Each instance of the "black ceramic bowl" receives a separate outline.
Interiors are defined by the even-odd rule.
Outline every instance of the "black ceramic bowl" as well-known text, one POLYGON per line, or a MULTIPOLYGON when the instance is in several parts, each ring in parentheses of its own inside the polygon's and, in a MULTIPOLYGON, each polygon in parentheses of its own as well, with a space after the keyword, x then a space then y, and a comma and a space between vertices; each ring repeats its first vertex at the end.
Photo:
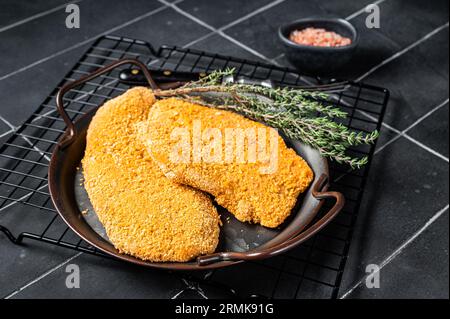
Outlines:
POLYGON ((358 34, 355 28, 346 20, 335 18, 309 18, 295 21, 281 26, 278 33, 280 38, 286 49, 285 53, 288 60, 302 73, 316 76, 317 75, 325 76, 334 74, 333 72, 344 67, 351 59, 358 44, 358 34), (289 40, 289 36, 292 31, 305 29, 309 27, 322 28, 328 31, 333 31, 342 36, 350 38, 352 41, 350 45, 337 47, 325 47, 301 45, 289 40))

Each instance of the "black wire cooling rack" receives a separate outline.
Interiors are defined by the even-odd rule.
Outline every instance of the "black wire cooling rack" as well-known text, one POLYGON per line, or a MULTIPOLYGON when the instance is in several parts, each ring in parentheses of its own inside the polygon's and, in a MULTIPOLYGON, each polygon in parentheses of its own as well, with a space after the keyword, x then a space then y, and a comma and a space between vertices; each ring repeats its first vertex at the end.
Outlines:
MULTIPOLYGON (((136 58, 148 64, 151 69, 204 72, 233 66, 238 74, 257 79, 271 79, 286 85, 296 85, 318 80, 301 76, 295 71, 287 68, 188 49, 164 46, 156 50, 147 42, 116 36, 104 36, 96 41, 81 58, 67 75, 24 124, 10 136, 0 149, 0 229, 15 245, 34 240, 96 255, 104 255, 81 240, 65 225, 52 205, 47 186, 47 174, 49 159, 54 145, 66 127, 56 111, 55 97, 60 87, 69 81, 77 79, 100 67, 122 58, 136 58)), ((199 288, 209 286, 224 290, 236 296, 247 297, 251 295, 272 298, 337 298, 353 232, 375 145, 352 149, 356 155, 369 155, 369 164, 359 170, 351 171, 346 167, 331 162, 331 189, 340 191, 346 196, 346 206, 336 219, 320 233, 299 247, 284 255, 264 261, 248 263, 227 269, 181 276, 187 287, 180 296, 190 291, 195 291, 202 297, 206 291, 199 288), (264 278, 264 284, 251 284, 251 276, 255 276, 254 283, 264 278), (250 276, 250 280, 240 280, 246 274, 250 276)), ((366 131, 380 129, 389 95, 386 89, 353 82, 346 90, 333 95, 334 104, 348 112, 349 116, 343 123, 351 128, 366 131)), ((67 112, 74 120, 93 108, 97 107, 107 100, 124 92, 128 87, 118 81, 119 68, 86 83, 83 87, 71 91, 71 97, 65 99, 67 112)))

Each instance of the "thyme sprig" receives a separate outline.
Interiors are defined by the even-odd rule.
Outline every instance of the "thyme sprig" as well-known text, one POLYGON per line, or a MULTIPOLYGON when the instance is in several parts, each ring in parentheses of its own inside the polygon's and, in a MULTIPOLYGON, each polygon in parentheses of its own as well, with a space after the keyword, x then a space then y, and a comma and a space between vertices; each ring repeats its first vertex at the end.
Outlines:
POLYGON ((318 150, 322 156, 328 157, 340 163, 345 163, 354 168, 359 168, 368 162, 368 157, 355 158, 347 154, 348 147, 373 143, 379 135, 378 131, 367 133, 351 131, 345 126, 335 121, 335 119, 344 119, 348 114, 337 107, 327 105, 328 95, 322 92, 309 91, 290 88, 272 88, 254 85, 222 82, 223 79, 234 74, 234 69, 227 69, 222 71, 216 71, 197 81, 189 83, 177 89, 156 91, 155 95, 161 97, 175 97, 211 107, 235 111, 251 119, 263 122, 270 126, 282 130, 286 136, 303 142, 318 150))

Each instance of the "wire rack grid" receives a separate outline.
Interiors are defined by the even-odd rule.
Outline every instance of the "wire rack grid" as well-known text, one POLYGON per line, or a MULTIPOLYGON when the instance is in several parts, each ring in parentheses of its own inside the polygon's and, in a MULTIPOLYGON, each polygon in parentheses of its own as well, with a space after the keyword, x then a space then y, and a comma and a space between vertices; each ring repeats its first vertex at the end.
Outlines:
MULTIPOLYGON (((96 255, 105 256, 75 235, 63 222, 52 205, 47 185, 47 171, 52 149, 66 128, 56 109, 55 95, 63 85, 121 58, 136 58, 144 62, 152 69, 198 72, 207 72, 232 66, 239 75, 262 80, 269 78, 285 85, 298 85, 317 80, 303 77, 293 70, 262 63, 194 50, 163 46, 156 50, 148 42, 116 36, 103 36, 93 44, 54 90, 20 128, 12 133, 0 149, 0 229, 13 243, 20 244, 25 240, 34 240, 96 255)), ((331 189, 340 191, 346 196, 346 206, 337 218, 321 232, 299 247, 284 255, 264 261, 246 263, 247 270, 237 269, 252 275, 267 271, 269 279, 264 287, 248 285, 242 287, 227 270, 218 270, 202 274, 183 275, 182 280, 189 284, 186 291, 200 291, 195 288, 203 285, 215 287, 235 295, 244 297, 252 295, 271 298, 337 298, 349 250, 351 239, 375 147, 371 145, 352 149, 353 154, 369 156, 369 164, 360 170, 349 171, 347 167, 331 163, 331 189)), ((350 128, 365 131, 380 129, 389 96, 387 89, 353 82, 346 90, 333 94, 333 103, 350 114, 343 123, 350 128)), ((113 97, 121 94, 129 88, 118 81, 119 67, 70 92, 65 98, 66 109, 73 121, 113 97)), ((323 209, 329 208, 327 203, 323 209)))

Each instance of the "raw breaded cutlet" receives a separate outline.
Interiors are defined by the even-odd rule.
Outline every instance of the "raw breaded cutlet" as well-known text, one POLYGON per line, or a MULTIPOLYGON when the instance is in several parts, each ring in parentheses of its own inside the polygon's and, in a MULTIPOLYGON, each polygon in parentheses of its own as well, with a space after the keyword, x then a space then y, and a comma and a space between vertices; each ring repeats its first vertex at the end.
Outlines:
MULTIPOLYGON (((313 179, 313 172, 306 162, 292 149, 287 147, 283 140, 275 130, 257 122, 248 119, 236 113, 207 107, 187 102, 173 98, 157 101, 150 110, 146 128, 140 136, 146 145, 152 157, 159 165, 166 176, 177 182, 191 186, 212 194, 219 205, 223 206, 241 221, 259 223, 264 226, 273 228, 281 224, 290 214, 300 193, 305 191, 313 179), (205 129, 211 128, 220 130, 223 141, 221 153, 225 154, 225 137, 229 128, 251 129, 274 133, 278 146, 276 150, 277 158, 277 165, 275 171, 271 173, 265 173, 260 170, 261 166, 266 166, 268 162, 250 161, 240 162, 236 160, 210 162, 194 160, 194 155, 192 151, 187 161, 185 156, 182 161, 174 160, 173 152, 183 144, 178 137, 180 131, 187 128, 191 135, 191 139, 189 143, 193 144, 194 136, 194 126, 199 124, 205 129)), ((265 133, 267 154, 271 144, 270 133, 265 133)), ((210 140, 201 139, 202 147, 209 144, 210 140)), ((245 153, 249 141, 245 139, 245 153)), ((249 160, 248 151, 245 156, 249 160)))
POLYGON ((219 233, 219 217, 215 207, 208 196, 202 192, 176 183, 166 178, 147 154, 144 146, 138 138, 135 127, 137 123, 144 120, 156 99, 149 89, 138 87, 129 90, 124 94, 105 103, 94 116, 88 130, 86 151, 82 161, 84 172, 84 184, 94 208, 111 241, 120 252, 153 262, 170 261, 187 261, 199 255, 213 253, 218 243, 219 233))

